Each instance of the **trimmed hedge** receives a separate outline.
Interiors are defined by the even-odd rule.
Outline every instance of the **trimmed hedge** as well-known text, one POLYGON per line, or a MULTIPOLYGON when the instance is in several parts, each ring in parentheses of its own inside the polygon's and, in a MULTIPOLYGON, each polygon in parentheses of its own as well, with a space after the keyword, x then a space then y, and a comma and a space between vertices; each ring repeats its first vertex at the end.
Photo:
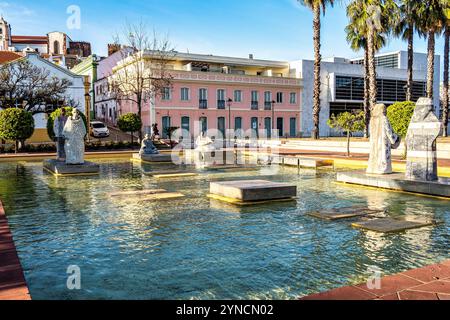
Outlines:
POLYGON ((33 135, 34 131, 34 119, 32 113, 26 111, 26 110, 18 108, 10 108, 0 111, 0 138, 5 140, 16 141, 24 141, 28 139, 33 135))

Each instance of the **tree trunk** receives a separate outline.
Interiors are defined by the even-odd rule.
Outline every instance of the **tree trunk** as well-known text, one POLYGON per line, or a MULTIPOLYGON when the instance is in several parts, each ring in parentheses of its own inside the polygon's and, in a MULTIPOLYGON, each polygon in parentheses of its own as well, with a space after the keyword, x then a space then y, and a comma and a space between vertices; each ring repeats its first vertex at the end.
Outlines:
POLYGON ((351 134, 350 136, 350 131, 347 131, 347 157, 350 157, 350 140, 351 134))
POLYGON ((135 147, 134 146, 134 132, 131 132, 131 148, 135 147))
MULTIPOLYGON (((408 62, 407 79, 406 100, 408 101, 412 101, 412 96, 413 76, 413 68, 414 54, 413 50, 414 46, 414 33, 412 32, 411 31, 408 37, 408 62)), ((413 26, 409 25, 410 30, 413 30, 413 26)))
POLYGON ((448 136, 448 124, 449 102, 449 60, 450 38, 450 26, 447 26, 445 30, 445 34, 444 57, 444 68, 443 91, 444 91, 443 98, 443 108, 442 121, 444 129, 443 130, 443 136, 446 137, 448 136))
POLYGON ((15 142, 15 153, 18 153, 19 146, 19 142, 17 139, 15 142))
POLYGON ((313 139, 319 139, 320 135, 320 116, 321 104, 320 106, 321 82, 320 76, 321 70, 321 56, 320 52, 321 46, 320 31, 321 27, 320 16, 320 5, 316 4, 314 7, 313 33, 314 33, 313 37, 315 57, 314 68, 314 82, 313 105, 313 120, 314 126, 313 135, 313 139))
POLYGON ((367 138, 369 137, 370 118, 370 114, 369 91, 369 63, 368 59, 369 55, 368 48, 366 42, 365 48, 364 67, 365 71, 364 76, 364 106, 363 104, 364 112, 365 124, 364 133, 364 137, 367 138))
POLYGON ((428 52, 427 73, 427 97, 433 99, 434 74, 435 56, 435 32, 433 31, 429 31, 428 36, 428 52))
POLYGON ((374 108, 377 102, 377 87, 376 72, 375 51, 374 40, 375 34, 373 30, 369 30, 367 39, 368 45, 368 61, 369 69, 368 67, 369 75, 369 106, 371 110, 374 108))
MULTIPOLYGON (((138 114, 139 118, 143 124, 142 117, 142 99, 139 97, 137 100, 138 110, 138 114)), ((139 140, 138 142, 141 143, 143 139, 142 129, 142 127, 140 131, 139 129, 139 136, 138 134, 139 140)))

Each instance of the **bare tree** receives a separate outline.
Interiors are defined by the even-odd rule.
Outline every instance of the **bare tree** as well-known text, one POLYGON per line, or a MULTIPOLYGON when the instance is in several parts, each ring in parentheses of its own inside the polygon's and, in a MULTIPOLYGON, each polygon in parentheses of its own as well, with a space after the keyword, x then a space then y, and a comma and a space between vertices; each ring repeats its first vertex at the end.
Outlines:
POLYGON ((66 94, 68 88, 72 85, 71 81, 51 76, 48 70, 33 65, 25 59, 21 59, 7 64, 0 65, 0 107, 5 109, 8 108, 20 107, 34 114, 46 112, 45 108, 41 108, 42 105, 54 104, 55 101, 64 101, 66 94))
MULTIPOLYGON (((160 39, 156 32, 150 33, 145 24, 143 22, 136 24, 127 24, 122 35, 115 36, 115 45, 122 48, 121 53, 122 59, 115 68, 111 77, 110 86, 112 95, 119 105, 123 100, 133 104, 137 107, 137 114, 142 121, 142 109, 145 103, 159 96, 166 87, 171 89, 173 77, 170 72, 169 63, 174 56, 175 52, 166 37, 160 39)), ((138 135, 142 142, 142 130, 138 135)))

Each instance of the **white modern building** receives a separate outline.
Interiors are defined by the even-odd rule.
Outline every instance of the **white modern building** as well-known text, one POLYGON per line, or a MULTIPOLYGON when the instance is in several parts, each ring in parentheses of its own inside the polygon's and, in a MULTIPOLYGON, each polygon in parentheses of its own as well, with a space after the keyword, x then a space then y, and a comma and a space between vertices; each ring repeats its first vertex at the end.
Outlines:
MULTIPOLYGON (((350 59, 334 57, 323 60, 321 73, 322 87, 321 99, 320 132, 321 136, 335 135, 334 131, 328 127, 327 121, 331 115, 350 110, 362 109, 364 96, 363 59, 350 59)), ((378 102, 389 105, 399 101, 405 101, 406 97, 407 62, 407 51, 402 51, 380 54, 376 56, 378 91, 378 102)), ((313 128, 312 116, 314 69, 314 61, 308 60, 301 60, 291 63, 291 68, 295 70, 297 76, 303 78, 303 84, 301 112, 301 128, 304 136, 310 136, 313 128)), ((427 62, 427 55, 422 53, 414 53, 413 80, 413 100, 416 101, 420 97, 426 96, 427 62)), ((436 56, 434 78, 434 103, 436 112, 439 112, 440 56, 436 56)))

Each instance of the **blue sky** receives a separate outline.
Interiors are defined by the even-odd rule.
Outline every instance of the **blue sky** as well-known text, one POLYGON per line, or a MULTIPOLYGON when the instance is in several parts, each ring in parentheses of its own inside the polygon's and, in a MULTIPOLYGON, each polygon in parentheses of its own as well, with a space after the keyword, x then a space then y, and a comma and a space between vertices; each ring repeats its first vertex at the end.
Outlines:
MULTIPOLYGON (((101 55, 106 54, 106 44, 112 41, 113 35, 121 30, 126 21, 132 22, 142 20, 162 34, 168 34, 171 42, 177 51, 245 57, 252 52, 256 58, 282 60, 309 59, 313 57, 312 44, 312 16, 309 9, 299 6, 295 0, 136 0, 73 0, 69 1, 55 0, 38 1, 32 0, 0 0, 0 11, 13 27, 13 34, 22 35, 38 35, 57 30, 67 32, 73 40, 83 40, 92 42, 94 52, 101 55), (81 10, 81 30, 67 30, 66 21, 69 16, 66 12, 69 5, 78 5, 81 10)), ((344 5, 338 4, 333 8, 329 8, 323 20, 322 39, 322 53, 324 57, 336 56, 355 57, 361 55, 350 50, 346 42, 344 29, 347 22, 344 5)), ((405 49, 407 44, 393 38, 381 52, 405 49)), ((416 42, 416 52, 426 52, 426 42, 418 38, 416 42)), ((438 38, 437 43, 437 54, 443 55, 443 38, 438 38)))

